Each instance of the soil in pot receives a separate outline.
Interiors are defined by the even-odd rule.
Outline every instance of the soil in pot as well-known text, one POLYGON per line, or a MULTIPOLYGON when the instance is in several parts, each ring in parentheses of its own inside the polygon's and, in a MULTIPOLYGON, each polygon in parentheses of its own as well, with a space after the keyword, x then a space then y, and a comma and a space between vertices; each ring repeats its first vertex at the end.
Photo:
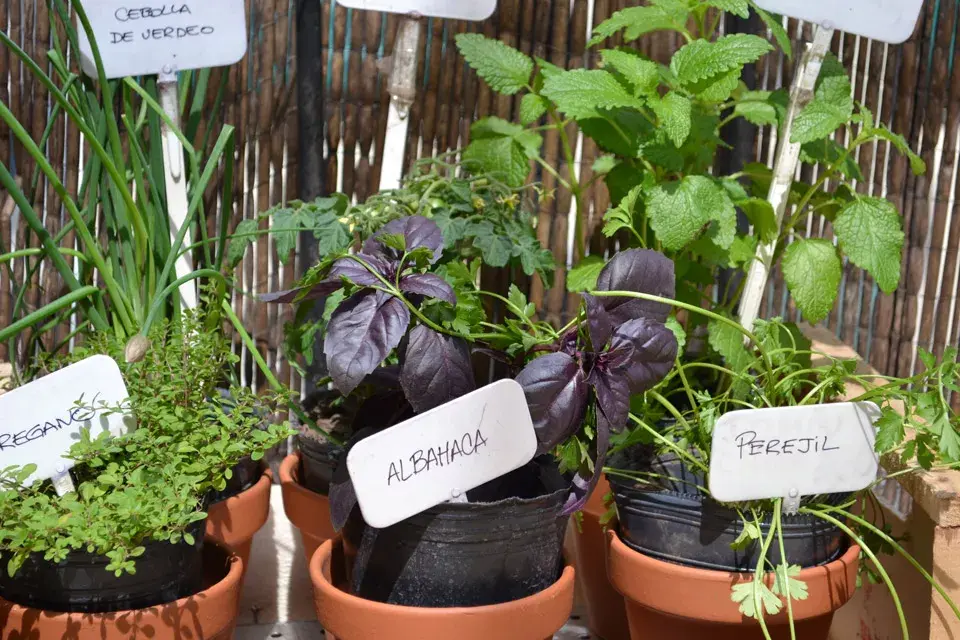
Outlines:
MULTIPOLYGON (((731 600, 731 585, 751 580, 753 576, 748 574, 702 569, 660 560, 640 553, 627 546, 613 530, 607 532, 608 543, 607 568, 611 583, 626 599, 631 638, 638 640, 653 638, 660 640, 759 640, 765 637, 757 620, 742 616, 739 605, 731 600)), ((834 612, 850 600, 856 590, 860 548, 850 544, 842 556, 828 564, 804 569, 797 576, 809 588, 806 600, 792 600, 791 605, 797 638, 804 640, 827 640, 834 612)), ((788 640, 791 636, 785 605, 780 614, 764 617, 773 640, 788 640)), ((768 574, 765 579, 772 584, 772 575, 768 574)))
MULTIPOLYGON (((736 512, 714 501, 696 489, 708 485, 704 476, 671 454, 655 456, 646 447, 634 447, 614 456, 607 465, 611 468, 657 474, 654 480, 644 483, 612 473, 607 475, 616 500, 620 531, 624 544, 637 551, 653 557, 690 566, 721 571, 754 571, 760 546, 755 543, 738 550, 730 547, 742 530, 743 524, 736 512)), ((784 516, 782 523, 785 550, 790 563, 808 567, 829 563, 842 556, 847 549, 847 539, 837 527, 811 516, 784 516)), ((780 563, 779 545, 773 545, 768 554, 770 562, 780 563)), ((845 496, 827 496, 817 501, 839 503, 845 496)), ((770 525, 769 518, 761 527, 765 537, 770 525)))
POLYGON ((86 613, 99 613, 150 607, 175 601, 201 591, 203 583, 203 542, 205 521, 199 521, 189 528, 196 541, 194 545, 148 540, 143 543, 145 551, 136 561, 136 574, 125 573, 118 577, 106 568, 111 561, 106 557, 81 551, 72 551, 65 560, 57 563, 44 560, 42 554, 33 554, 12 578, 6 570, 0 571, 0 598, 21 606, 48 611, 86 613))
POLYGON ((566 622, 572 609, 574 592, 574 570, 568 565, 548 587, 528 597, 500 604, 474 607, 424 608, 393 605, 363 599, 345 592, 347 576, 342 550, 342 541, 338 538, 324 543, 311 561, 310 570, 318 618, 327 632, 327 640, 367 640, 385 638, 393 640, 487 640, 491 638, 518 640, 549 640, 566 622))
POLYGON ((562 570, 563 541, 568 518, 560 515, 569 487, 550 457, 544 456, 515 471, 469 492, 467 503, 444 503, 385 529, 366 528, 353 571, 352 592, 364 599, 414 607, 474 607, 518 600, 544 590, 557 581, 562 570))
POLYGON ((117 640, 142 637, 159 639, 188 638, 210 640, 228 640, 232 638, 238 612, 242 568, 239 560, 214 541, 208 540, 203 546, 200 586, 188 596, 160 606, 109 613, 59 613, 25 607, 0 599, 0 638, 69 638, 73 640, 117 640))

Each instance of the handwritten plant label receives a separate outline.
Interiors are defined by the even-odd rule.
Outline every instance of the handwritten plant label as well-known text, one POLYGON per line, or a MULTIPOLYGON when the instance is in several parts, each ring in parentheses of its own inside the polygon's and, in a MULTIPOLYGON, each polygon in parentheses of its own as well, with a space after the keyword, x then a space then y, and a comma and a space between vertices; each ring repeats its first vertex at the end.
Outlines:
POLYGON ((709 480, 710 494, 721 503, 773 498, 790 498, 861 490, 876 480, 879 460, 874 448, 875 436, 874 422, 880 417, 880 409, 874 403, 862 402, 736 411, 725 414, 716 423, 713 434, 709 480))
POLYGON ((107 415, 101 408, 104 404, 115 407, 127 399, 128 393, 119 368, 114 360, 106 356, 93 356, 0 396, 0 468, 37 464, 37 471, 24 482, 27 486, 35 480, 55 477, 73 466, 73 461, 62 457, 78 439, 82 428, 89 428, 92 438, 106 430, 119 436, 134 427, 132 417, 119 414, 107 415))
POLYGON ((441 503, 462 498, 467 491, 521 467, 533 459, 537 446, 536 436, 522 387, 513 380, 501 380, 369 437, 354 445, 347 456, 347 466, 364 519, 373 527, 385 528, 441 503))
POLYGON ((902 43, 911 36, 918 19, 923 0, 756 0, 756 4, 762 8, 772 12, 815 23, 831 28, 877 40, 894 44, 902 43))
MULTIPOLYGON (((145 2, 141 0, 86 0, 83 4, 88 16, 106 73, 107 78, 156 74, 235 64, 244 56, 247 46, 244 0, 179 0, 175 2, 145 2)), ((82 26, 78 24, 82 70, 89 76, 96 77, 96 68, 90 43, 82 26)))
POLYGON ((491 16, 496 7, 496 0, 338 0, 338 4, 350 8, 404 14, 417 14, 421 16, 477 21, 484 20, 491 16))

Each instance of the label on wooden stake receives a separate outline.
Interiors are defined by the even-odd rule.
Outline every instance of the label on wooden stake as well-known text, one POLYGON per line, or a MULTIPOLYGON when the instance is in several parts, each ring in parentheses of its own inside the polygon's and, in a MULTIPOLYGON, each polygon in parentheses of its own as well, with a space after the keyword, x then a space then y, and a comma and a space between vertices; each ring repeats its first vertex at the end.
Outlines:
POLYGON ((912 35, 924 0, 756 0, 756 4, 762 8, 775 13, 815 23, 830 28, 893 44, 902 43, 912 35))
POLYGON ((360 441, 352 447, 347 457, 347 466, 364 519, 372 527, 385 528, 446 501, 464 501, 467 491, 521 467, 533 459, 537 448, 537 439, 522 387, 513 380, 501 380, 360 441))
MULTIPOLYGON (((247 41, 244 0, 180 0, 176 2, 150 3, 134 0, 86 0, 83 5, 89 19, 105 70, 107 78, 170 73, 186 70, 230 65, 239 61, 246 53, 247 41)), ((77 22, 80 41, 81 65, 84 73, 94 78, 97 74, 93 53, 84 28, 77 22)))
POLYGON ((338 0, 337 4, 350 8, 373 11, 381 11, 402 14, 416 14, 421 16, 476 21, 485 20, 493 13, 496 7, 496 0, 338 0))
POLYGON ((73 461, 62 457, 80 437, 81 428, 89 428, 92 439, 106 430, 118 436, 133 428, 133 416, 119 414, 106 415, 103 406, 115 407, 128 399, 128 393, 119 368, 113 359, 101 355, 89 358, 0 396, 0 468, 37 464, 37 470, 24 484, 29 485, 35 480, 53 478, 63 474, 74 465, 73 461))
POLYGON ((879 462, 875 448, 875 423, 881 411, 874 403, 863 402, 737 411, 727 413, 719 419, 714 427, 709 478, 709 491, 719 502, 737 502, 762 499, 793 498, 823 494, 860 491, 876 480, 879 462))

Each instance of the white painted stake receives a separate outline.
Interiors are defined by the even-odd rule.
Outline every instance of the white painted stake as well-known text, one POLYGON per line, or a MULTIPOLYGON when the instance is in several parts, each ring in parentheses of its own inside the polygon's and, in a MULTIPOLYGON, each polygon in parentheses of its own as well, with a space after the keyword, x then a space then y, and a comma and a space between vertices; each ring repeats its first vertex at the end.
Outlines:
MULTIPOLYGON (((171 243, 174 243, 186 218, 188 210, 187 188, 182 144, 174 131, 164 121, 161 126, 168 214, 170 219, 171 243)), ((158 76, 158 88, 161 106, 176 128, 180 129, 180 115, 177 73, 172 67, 166 66, 158 76)), ((180 293, 184 309, 191 309, 197 307, 197 293, 195 280, 180 285, 180 293)), ((192 258, 188 253, 184 253, 177 259, 175 267, 177 280, 193 272, 192 258)), ((180 249, 191 245, 191 235, 188 230, 180 249)))
MULTIPOLYGON (((813 98, 816 81, 819 75, 824 57, 829 48, 834 31, 829 22, 816 27, 813 42, 804 53, 794 78, 784 124, 779 142, 768 199, 775 212, 777 230, 781 227, 788 203, 788 198, 798 163, 801 145, 790 142, 793 120, 813 98)), ((776 247, 775 242, 759 244, 748 275, 740 305, 740 324, 750 330, 759 314, 776 247)))
POLYGON ((391 95, 381 171, 379 190, 399 188, 402 178, 402 171, 409 124, 409 111, 416 97, 417 62, 421 28, 419 17, 414 14, 402 18, 398 27, 393 55, 388 62, 390 75, 388 85, 388 91, 391 95))

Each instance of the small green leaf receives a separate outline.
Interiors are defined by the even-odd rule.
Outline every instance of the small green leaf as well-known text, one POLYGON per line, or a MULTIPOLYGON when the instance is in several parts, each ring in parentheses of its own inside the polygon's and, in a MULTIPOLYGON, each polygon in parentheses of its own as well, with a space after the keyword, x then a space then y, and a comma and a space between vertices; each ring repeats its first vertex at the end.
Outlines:
POLYGON ((568 272, 567 277, 567 291, 577 293, 591 291, 596 289, 596 285, 599 275, 606 263, 606 261, 600 256, 592 255, 586 257, 575 267, 568 272))
POLYGON ((783 26, 780 16, 772 14, 758 7, 755 3, 751 1, 751 5, 753 9, 760 17, 766 26, 771 32, 778 45, 788 58, 792 59, 792 45, 791 40, 786 30, 783 26))
POLYGON ((601 175, 607 174, 617 166, 618 162, 617 156, 609 155, 602 155, 595 160, 592 166, 592 170, 594 174, 601 175))
POLYGON ((838 168, 839 172, 848 179, 860 181, 865 180, 854 155, 846 153, 846 149, 830 138, 825 138, 804 144, 801 149, 800 159, 804 162, 811 164, 820 163, 833 166, 843 158, 838 168))
MULTIPOLYGON (((325 212, 317 215, 314 221, 313 232, 318 241, 319 254, 321 257, 342 252, 348 249, 353 239, 348 227, 332 212, 325 212)), ((281 260, 285 265, 285 261, 281 256, 281 260)))
POLYGON ((774 594, 784 597, 788 597, 792 600, 806 600, 808 596, 808 591, 807 584, 798 578, 802 568, 798 565, 793 565, 785 566, 781 565, 776 567, 774 582, 772 590, 774 594))
POLYGON ((529 57, 498 40, 491 39, 477 33, 463 33, 456 36, 456 45, 469 65, 476 70, 478 75, 485 80, 492 90, 505 95, 512 95, 524 88, 530 80, 533 69, 533 62, 529 57))
POLYGON ((542 94, 554 102, 560 111, 573 118, 589 118, 599 116, 599 110, 621 107, 639 109, 643 108, 643 103, 624 88, 613 75, 603 70, 593 70, 577 69, 545 79, 542 94))
POLYGON ((911 171, 916 175, 923 175, 926 171, 926 162, 910 148, 908 143, 904 136, 895 133, 889 130, 882 122, 879 126, 870 128, 865 134, 872 137, 884 140, 891 143, 899 152, 907 156, 911 167, 911 171))
POLYGON ((301 215, 298 210, 287 208, 283 208, 276 211, 272 216, 271 235, 274 240, 278 256, 288 256, 295 250, 298 234, 301 228, 301 215))
POLYGON ((754 62, 774 48, 767 40, 751 34, 730 34, 722 37, 713 42, 706 40, 695 40, 685 45, 673 55, 670 68, 683 85, 692 85, 699 82, 735 71, 740 71, 745 64, 754 62))
POLYGON ((679 148, 683 145, 690 133, 692 105, 689 99, 671 90, 661 100, 654 97, 650 99, 650 105, 658 119, 660 126, 666 133, 675 146, 679 148))
POLYGON ((541 118, 547 110, 548 104, 546 100, 541 96, 531 93, 527 93, 521 100, 519 111, 519 117, 521 124, 526 125, 532 124, 541 118))
POLYGON ((838 293, 842 272, 842 264, 833 243, 822 239, 801 239, 790 244, 785 251, 782 262, 784 278, 793 297, 806 320, 814 324, 826 318, 832 309, 838 293))
POLYGON ((960 461, 960 438, 951 423, 944 417, 940 435, 939 444, 939 452, 947 462, 955 462, 960 461))
POLYGON ((665 323, 665 326, 673 332, 678 344, 678 353, 683 355, 687 341, 687 332, 675 316, 670 316, 665 323))
POLYGON ((471 141, 463 153, 463 162, 468 168, 493 175, 501 179, 510 186, 523 186, 529 171, 529 158, 538 155, 542 140, 541 136, 535 132, 527 130, 518 125, 493 116, 476 121, 471 127, 471 141))
POLYGON ((634 53, 621 50, 602 50, 601 53, 604 67, 615 70, 623 76, 625 80, 632 85, 635 95, 654 95, 660 82, 660 77, 658 65, 651 61, 645 59, 634 53))
POLYGON ((905 438, 904 419, 900 414, 889 408, 884 408, 881 416, 875 424, 877 431, 875 446, 877 452, 883 454, 898 448, 905 438))
POLYGON ((245 219, 238 224, 230 241, 227 251, 227 263, 232 266, 236 266, 243 260, 246 250, 257 238, 256 232, 258 231, 258 221, 254 219, 245 219))
POLYGON ((592 38, 587 45, 592 47, 607 38, 625 29, 624 42, 630 42, 645 34, 663 30, 673 30, 680 31, 684 30, 689 10, 687 3, 682 0, 652 0, 651 5, 631 7, 618 11, 595 28, 592 38))
POLYGON ((790 141, 801 144, 827 137, 851 119, 854 106, 850 81, 839 61, 832 54, 828 54, 825 59, 813 100, 798 114, 793 123, 790 141))
POLYGON ((704 4, 739 16, 745 19, 749 17, 749 4, 747 0, 704 0, 704 4))
POLYGON ((776 615, 782 609, 782 602, 766 585, 763 581, 752 580, 748 582, 734 584, 732 588, 731 599, 740 605, 739 610, 745 616, 751 618, 758 618, 758 612, 756 608, 757 598, 767 615, 776 615))
POLYGON ((779 230, 776 221, 776 216, 772 206, 767 200, 756 198, 751 198, 736 203, 747 217, 754 229, 754 233, 759 236, 763 242, 772 242, 779 236, 779 230))
POLYGON ((758 126, 775 125, 778 123, 778 119, 777 112, 774 106, 765 100, 742 100, 735 107, 734 114, 743 117, 750 122, 758 126))
POLYGON ((634 224, 633 219, 633 214, 642 192, 642 186, 636 186, 628 192, 616 207, 607 212, 604 217, 605 223, 601 232, 607 237, 611 237, 619 231, 623 229, 632 229, 634 224))
POLYGON ((729 324, 716 320, 710 320, 708 327, 708 343, 715 352, 722 356, 728 367, 735 372, 742 373, 749 367, 753 359, 744 344, 744 334, 729 324))
POLYGON ((900 216, 893 204, 886 199, 863 196, 845 205, 835 219, 834 228, 841 249, 854 264, 868 271, 875 279, 882 290, 888 293, 894 292, 900 281, 902 249, 904 238, 900 216))
POLYGON ((666 249, 680 250, 701 235, 711 222, 717 223, 712 237, 715 244, 722 248, 729 248, 735 235, 736 227, 736 211, 726 191, 706 176, 693 175, 676 182, 657 185, 647 193, 646 207, 651 227, 666 249))

